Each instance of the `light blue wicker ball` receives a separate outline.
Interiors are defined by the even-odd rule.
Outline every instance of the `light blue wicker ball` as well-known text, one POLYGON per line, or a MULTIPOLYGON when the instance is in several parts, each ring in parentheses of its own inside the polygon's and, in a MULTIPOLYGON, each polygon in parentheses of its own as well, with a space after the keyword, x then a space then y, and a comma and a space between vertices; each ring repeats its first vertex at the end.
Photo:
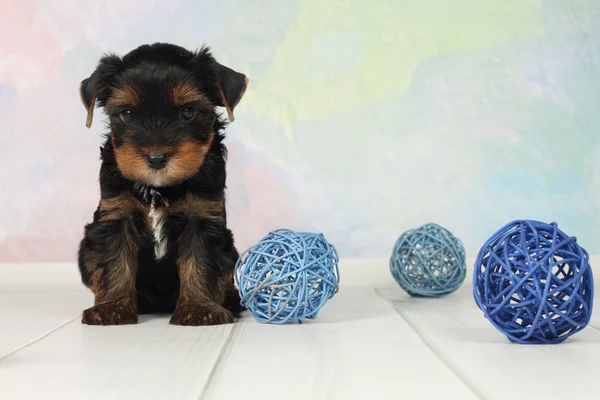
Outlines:
POLYGON ((465 250, 461 241, 447 230, 439 225, 431 223, 406 232, 400 236, 394 247, 390 261, 390 267, 393 277, 402 288, 411 295, 432 297, 444 295, 451 293, 458 289, 466 278, 465 250))
POLYGON ((281 229, 270 233, 241 255, 236 266, 235 281, 239 288, 241 302, 255 318, 258 322, 278 324, 293 322, 301 322, 307 319, 315 319, 322 306, 337 293, 339 282, 338 255, 335 249, 321 233, 299 232, 281 229))

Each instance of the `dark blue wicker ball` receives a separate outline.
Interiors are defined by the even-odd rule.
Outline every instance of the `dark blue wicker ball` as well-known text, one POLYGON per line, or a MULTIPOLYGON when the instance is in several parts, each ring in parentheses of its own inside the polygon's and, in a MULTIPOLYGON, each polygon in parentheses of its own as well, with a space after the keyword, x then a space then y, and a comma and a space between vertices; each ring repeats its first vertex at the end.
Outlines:
POLYGON ((559 229, 556 223, 547 224, 535 221, 526 220, 511 222, 499 230, 483 245, 476 259, 473 280, 475 300, 487 319, 513 342, 524 343, 559 343, 586 327, 592 314, 593 294, 593 277, 588 254, 576 241, 576 237, 569 237, 559 229))

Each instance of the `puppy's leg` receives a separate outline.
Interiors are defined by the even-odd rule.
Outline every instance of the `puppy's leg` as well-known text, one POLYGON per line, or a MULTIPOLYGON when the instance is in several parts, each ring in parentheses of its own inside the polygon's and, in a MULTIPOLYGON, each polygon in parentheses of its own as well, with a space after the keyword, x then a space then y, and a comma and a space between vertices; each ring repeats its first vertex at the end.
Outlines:
POLYGON ((223 265, 222 240, 223 229, 218 226, 214 226, 210 221, 190 220, 183 232, 180 239, 180 248, 177 262, 180 279, 180 293, 170 323, 176 325, 188 325, 192 326, 225 324, 234 322, 233 314, 222 306, 225 299, 225 288, 224 282, 228 274, 223 265))
POLYGON ((80 245, 79 256, 79 265, 83 281, 95 295, 95 305, 83 312, 82 323, 93 325, 109 325, 132 324, 137 323, 138 315, 135 288, 135 279, 138 266, 138 235, 128 212, 119 211, 103 212, 99 209, 95 214, 94 222, 85 227, 85 236, 80 245))

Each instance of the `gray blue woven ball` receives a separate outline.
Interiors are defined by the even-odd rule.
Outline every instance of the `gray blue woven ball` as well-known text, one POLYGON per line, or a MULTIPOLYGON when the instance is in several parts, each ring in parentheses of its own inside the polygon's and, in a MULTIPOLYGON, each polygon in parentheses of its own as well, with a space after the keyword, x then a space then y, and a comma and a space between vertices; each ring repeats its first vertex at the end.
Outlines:
POLYGON ((453 292, 460 287, 466 276, 465 251, 462 241, 444 228, 438 225, 431 223, 406 232, 400 236, 395 245, 390 260, 390 269, 394 278, 401 287, 412 296, 422 296, 433 297, 445 295, 453 292))
POLYGON ((315 319, 322 306, 337 293, 339 285, 338 255, 335 249, 321 233, 295 232, 284 228, 270 233, 241 255, 236 265, 235 281, 238 286, 242 305, 244 305, 257 321, 265 323, 282 324, 292 322, 302 322, 306 319, 315 319))
POLYGON ((593 276, 588 254, 577 242, 575 237, 570 237, 560 230, 555 222, 550 224, 530 220, 512 221, 500 229, 482 246, 476 260, 473 280, 475 300, 487 319, 513 342, 540 344, 557 344, 588 326, 592 313, 594 289, 593 276))

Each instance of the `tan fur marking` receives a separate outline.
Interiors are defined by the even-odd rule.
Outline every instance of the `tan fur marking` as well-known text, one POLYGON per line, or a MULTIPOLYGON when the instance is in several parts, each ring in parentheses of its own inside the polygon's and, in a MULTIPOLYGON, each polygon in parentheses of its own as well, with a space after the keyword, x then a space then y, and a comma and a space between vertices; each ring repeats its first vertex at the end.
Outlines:
POLYGON ((108 280, 110 283, 105 297, 106 299, 121 298, 126 298, 132 296, 135 292, 135 278, 137 271, 137 244, 130 233, 125 234, 124 242, 120 244, 122 246, 117 257, 114 261, 114 263, 109 271, 108 280))
POLYGON ((89 271, 93 269, 92 275, 91 275, 89 283, 89 288, 95 296, 97 298, 102 296, 103 287, 102 282, 102 270, 95 267, 94 263, 90 262, 91 261, 88 256, 85 261, 86 268, 89 271))
POLYGON ((215 133, 211 133, 210 140, 206 143, 201 143, 191 140, 184 141, 177 145, 171 148, 167 147, 155 148, 138 148, 129 143, 126 143, 119 147, 115 146, 114 138, 111 139, 117 162, 119 169, 123 175, 130 179, 144 184, 156 186, 164 186, 180 182, 192 176, 198 172, 211 145, 215 133), (145 156, 154 151, 160 151, 173 154, 166 167, 157 171, 151 169, 147 164, 145 156))
MULTIPOLYGON (((101 258, 99 254, 91 252, 86 253, 84 261, 86 269, 92 273, 89 283, 90 290, 94 293, 96 305, 105 303, 116 300, 127 299, 132 302, 135 301, 135 280, 138 264, 137 257, 138 247, 131 223, 127 222, 124 226, 124 231, 114 238, 115 242, 112 245, 119 249, 117 254, 110 261, 110 265, 107 276, 103 276, 105 269, 98 266, 101 258)), ((135 203, 120 198, 114 199, 102 200, 100 208, 118 204, 125 204, 130 205, 135 203)), ((112 217, 106 220, 114 219, 112 217)), ((102 218, 99 222, 103 222, 102 218)))
POLYGON ((196 261, 193 257, 185 256, 181 256, 177 261, 179 272, 180 282, 180 293, 177 304, 179 306, 183 304, 196 303, 208 303, 212 302, 211 297, 206 291, 205 283, 203 278, 201 275, 201 267, 197 265, 196 261))
POLYGON ((135 180, 136 179, 147 184, 151 183, 148 178, 151 172, 144 157, 146 156, 137 148, 129 143, 125 143, 122 147, 117 147, 115 144, 114 137, 110 137, 115 153, 116 160, 120 171, 127 177, 135 180))
POLYGON ((111 95, 107 102, 108 105, 111 106, 131 107, 139 105, 140 101, 139 96, 137 92, 134 87, 128 86, 123 86, 114 90, 111 95))
POLYGON ((185 199, 174 203, 169 209, 168 212, 176 213, 180 212, 190 216, 202 219, 222 220, 224 216, 223 209, 223 200, 210 200, 199 197, 192 194, 188 193, 185 199))
POLYGON ((233 122, 235 118, 234 117, 233 110, 231 106, 229 105, 223 92, 221 88, 219 86, 219 91, 221 95, 222 99, 222 101, 226 109, 228 116, 228 118, 229 122, 233 122))
POLYGON ((210 140, 206 143, 201 144, 194 141, 186 141, 181 143, 177 146, 169 163, 165 169, 169 176, 175 181, 181 181, 195 174, 203 164, 206 154, 210 148, 215 133, 211 133, 210 140))
POLYGON ((94 107, 95 109, 96 96, 94 92, 90 105, 88 108, 83 98, 83 83, 80 83, 79 88, 80 99, 86 108, 87 109, 86 126, 88 128, 90 128, 92 124, 93 119, 94 107))
POLYGON ((114 198, 101 199, 99 205, 99 210, 104 214, 99 218, 99 222, 102 222, 112 220, 120 220, 129 216, 133 211, 138 210, 145 212, 147 207, 131 196, 129 195, 122 195, 114 198))
POLYGON ((204 97, 200 91, 193 85, 189 83, 178 85, 172 88, 172 95, 173 101, 175 105, 180 106, 200 100, 204 97))
POLYGON ((238 105, 240 101, 246 92, 249 81, 248 77, 244 76, 244 80, 245 84, 243 88, 238 97, 233 104, 229 104, 223 92, 221 87, 218 88, 222 99, 223 104, 226 109, 228 116, 229 122, 233 122, 235 119, 233 112, 234 108, 238 105))
MULTIPOLYGON (((137 257, 138 247, 136 235, 131 221, 123 221, 123 231, 114 237, 111 246, 119 250, 109 261, 110 265, 106 276, 101 276, 103 269, 98 269, 98 263, 101 256, 92 252, 87 252, 85 262, 88 269, 93 271, 90 283, 90 288, 95 296, 95 304, 101 304, 115 300, 130 299, 126 301, 135 301, 135 278, 138 265, 137 257)), ((113 198, 101 199, 98 208, 101 213, 97 223, 110 221, 125 220, 136 210, 146 212, 147 207, 130 195, 124 194, 113 198)))

